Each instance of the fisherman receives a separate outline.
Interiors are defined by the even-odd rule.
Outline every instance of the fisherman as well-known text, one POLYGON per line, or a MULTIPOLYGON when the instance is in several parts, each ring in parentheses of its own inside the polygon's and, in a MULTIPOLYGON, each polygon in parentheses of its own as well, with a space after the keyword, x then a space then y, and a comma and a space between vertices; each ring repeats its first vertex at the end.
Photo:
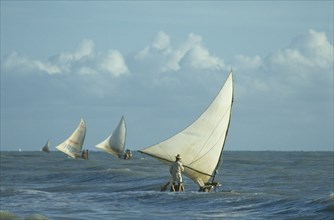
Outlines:
POLYGON ((85 158, 87 160, 88 160, 89 154, 88 148, 86 151, 85 158))
POLYGON ((81 158, 85 159, 85 156, 86 152, 87 151, 83 150, 81 156, 81 158))
POLYGON ((88 158, 88 148, 87 150, 83 150, 82 153, 81 158, 85 159, 86 161, 88 158))
POLYGON ((124 154, 124 159, 126 159, 127 160, 132 158, 132 152, 128 149, 127 148, 125 155, 124 154))
POLYGON ((176 157, 175 163, 174 161, 171 166, 169 171, 172 177, 172 180, 171 191, 184 191, 184 188, 182 180, 182 173, 184 170, 184 168, 181 162, 181 156, 178 154, 176 157), (177 182, 177 186, 176 184, 177 182))

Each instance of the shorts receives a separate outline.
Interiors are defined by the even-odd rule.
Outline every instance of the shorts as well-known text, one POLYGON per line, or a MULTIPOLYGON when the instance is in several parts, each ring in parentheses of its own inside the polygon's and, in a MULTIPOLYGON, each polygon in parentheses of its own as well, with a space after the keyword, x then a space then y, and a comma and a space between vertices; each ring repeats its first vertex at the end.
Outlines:
POLYGON ((177 173, 173 175, 172 176, 172 182, 175 183, 175 182, 179 184, 182 183, 182 177, 181 173, 177 173))

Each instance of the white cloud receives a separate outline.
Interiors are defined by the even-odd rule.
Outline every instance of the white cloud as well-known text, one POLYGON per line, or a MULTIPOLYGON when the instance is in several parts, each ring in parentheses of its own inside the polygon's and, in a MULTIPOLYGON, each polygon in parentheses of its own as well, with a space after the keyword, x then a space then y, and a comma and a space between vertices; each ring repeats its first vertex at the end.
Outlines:
POLYGON ((225 67, 223 60, 217 57, 213 56, 210 55, 209 51, 200 44, 197 44, 192 47, 185 55, 182 60, 182 63, 186 66, 188 66, 194 69, 219 70, 223 70, 225 67))
POLYGON ((58 66, 58 67, 61 71, 58 73, 73 73, 78 66, 79 66, 85 65, 85 61, 86 62, 90 59, 94 59, 94 43, 93 41, 88 39, 84 39, 81 43, 76 51, 72 52, 63 52, 59 54, 59 55, 52 58, 51 58, 49 62, 51 62, 58 66))
MULTIPOLYGON (((58 55, 52 57, 46 61, 29 59, 21 56, 16 53, 11 54, 5 61, 5 68, 14 70, 18 68, 25 72, 54 74, 61 74, 96 75, 106 73, 113 77, 119 77, 131 72, 127 62, 132 59, 135 63, 133 66, 136 72, 140 72, 149 75, 170 72, 174 72, 192 70, 213 70, 215 71, 224 70, 225 65, 222 59, 216 56, 212 56, 207 48, 204 47, 201 36, 191 33, 189 34, 187 39, 177 47, 172 48, 169 35, 160 30, 154 38, 150 45, 146 46, 145 48, 134 55, 129 55, 127 59, 124 58, 120 51, 112 49, 105 53, 101 51, 94 54, 94 41, 85 38, 74 52, 62 52, 58 55)), ((156 78, 155 81, 160 80, 156 78)))
POLYGON ((52 75, 66 73, 72 75, 98 77, 95 81, 100 80, 106 80, 110 77, 119 78, 132 72, 132 77, 137 77, 136 82, 142 81, 146 85, 166 85, 183 81, 196 80, 203 83, 207 80, 211 80, 210 83, 227 71, 231 65, 237 73, 239 88, 238 95, 249 96, 249 91, 274 92, 278 94, 284 90, 284 94, 289 95, 302 92, 301 88, 305 89, 314 82, 331 84, 333 77, 333 47, 329 42, 325 34, 310 29, 308 32, 295 38, 289 47, 276 51, 264 57, 256 56, 250 57, 242 54, 236 55, 233 59, 232 65, 225 64, 223 59, 217 56, 213 56, 203 44, 201 36, 192 33, 188 35, 187 39, 177 46, 173 46, 169 35, 162 31, 158 32, 151 43, 142 50, 134 54, 130 54, 125 57, 117 50, 102 51, 94 52, 94 44, 92 40, 84 39, 76 50, 72 52, 63 52, 46 61, 34 60, 22 56, 14 52, 4 59, 3 69, 30 73, 40 72, 52 75), (177 72, 180 74, 165 74, 177 72))
POLYGON ((218 57, 211 55, 208 49, 203 46, 202 41, 202 37, 191 32, 185 42, 182 43, 179 47, 173 48, 170 43, 170 37, 164 32, 160 31, 156 36, 151 44, 140 51, 135 55, 135 59, 139 62, 151 62, 155 64, 157 72, 167 72, 171 71, 173 72, 181 70, 183 68, 188 68, 196 70, 224 70, 225 65, 222 59, 218 57))
POLYGON ((312 29, 310 29, 307 34, 304 34, 297 37, 293 40, 290 46, 290 48, 295 49, 301 52, 304 56, 310 63, 318 65, 321 68, 328 68, 332 66, 333 66, 333 47, 328 40, 326 35, 322 32, 318 32, 312 29))
POLYGON ((185 67, 193 69, 202 70, 224 70, 225 65, 223 60, 210 54, 209 50, 202 45, 202 38, 201 36, 190 33, 186 42, 185 42, 178 48, 172 52, 167 64, 165 68, 166 71, 171 70, 177 71, 181 68, 185 67))
POLYGON ((38 71, 45 72, 51 75, 56 74, 61 72, 61 70, 58 66, 53 64, 50 62, 44 62, 37 60, 31 60, 22 56, 18 55, 18 53, 14 51, 5 59, 4 64, 4 68, 7 69, 14 69, 19 72, 22 73, 26 73, 32 71, 38 71))
POLYGON ((325 34, 321 32, 317 32, 313 30, 309 30, 306 34, 300 35, 293 40, 289 47, 276 51, 263 58, 258 56, 252 57, 248 57, 244 55, 235 56, 234 61, 234 65, 241 75, 242 89, 245 96, 249 95, 248 91, 255 91, 253 90, 272 92, 272 94, 291 96, 293 94, 300 94, 309 92, 312 86, 325 87, 333 85, 333 46, 329 43, 325 34))
POLYGON ((262 58, 259 56, 258 55, 254 57, 248 57, 244 55, 236 55, 234 58, 233 64, 234 63, 236 64, 231 66, 235 66, 239 69, 255 69, 261 67, 263 64, 262 58))
POLYGON ((61 70, 58 66, 53 64, 50 62, 43 62, 36 60, 38 61, 33 61, 32 64, 39 70, 43 72, 45 72, 51 75, 54 74, 60 73, 61 71, 61 70))
POLYGON ((98 75, 98 72, 95 70, 89 67, 81 67, 78 71, 79 74, 82 75, 98 75))
MULTIPOLYGON (((15 69, 18 71, 19 71, 25 68, 29 69, 33 69, 34 67, 32 66, 34 66, 30 61, 30 60, 24 57, 20 57, 16 51, 12 51, 14 52, 10 53, 8 57, 6 57, 3 63, 3 68, 8 69, 15 69)), ((3 72, 2 70, 1 72, 3 72)))
POLYGON ((333 51, 333 46, 329 43, 325 34, 310 29, 308 32, 295 38, 288 47, 276 51, 262 58, 257 56, 253 57, 242 55, 236 56, 234 60, 236 89, 235 90, 235 103, 237 111, 237 120, 243 122, 237 126, 239 131, 245 130, 245 138, 248 134, 249 129, 257 130, 258 135, 257 139, 263 136, 270 136, 270 144, 281 146, 284 144, 287 146, 292 143, 301 143, 301 145, 311 146, 315 149, 325 143, 332 147, 333 139, 333 51))
POLYGON ((84 39, 82 43, 78 49, 74 54, 74 56, 75 60, 79 60, 85 57, 92 55, 94 47, 94 43, 93 41, 88 39, 84 39))
POLYGON ((102 62, 99 66, 101 70, 105 71, 116 77, 118 77, 129 72, 128 68, 121 53, 119 51, 115 50, 110 50, 105 57, 102 62))
POLYGON ((152 47, 158 50, 161 50, 168 49, 170 45, 169 46, 170 42, 170 38, 165 32, 161 31, 156 35, 156 36, 153 42, 152 43, 152 47))
POLYGON ((280 50, 274 53, 267 57, 267 61, 269 65, 273 65, 274 68, 279 66, 284 67, 292 73, 299 74, 305 74, 314 73, 316 69, 328 69, 333 68, 333 46, 329 42, 325 34, 321 32, 317 32, 311 29, 307 34, 300 35, 294 39, 288 48, 280 50))
POLYGON ((92 56, 94 48, 94 43, 93 41, 88 39, 84 39, 81 44, 80 44, 78 49, 74 52, 73 53, 69 52, 65 52, 61 53, 58 57, 58 61, 63 64, 75 61, 78 61, 87 57, 92 56))
POLYGON ((128 68, 122 55, 119 51, 111 50, 106 53, 99 56, 94 56, 94 43, 92 40, 84 39, 75 52, 63 52, 58 55, 51 57, 48 61, 34 60, 21 56, 16 52, 12 52, 4 61, 4 68, 7 70, 13 70, 28 73, 46 73, 50 75, 57 74, 65 74, 92 75, 98 75, 100 70, 109 73, 110 76, 118 77, 129 72, 128 68))

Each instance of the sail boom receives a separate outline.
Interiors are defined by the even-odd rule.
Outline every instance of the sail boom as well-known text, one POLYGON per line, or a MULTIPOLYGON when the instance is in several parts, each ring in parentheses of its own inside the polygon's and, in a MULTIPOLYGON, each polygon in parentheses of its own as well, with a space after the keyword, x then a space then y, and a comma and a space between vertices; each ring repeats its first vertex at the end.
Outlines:
MULTIPOLYGON (((144 152, 139 150, 138 152, 148 155, 165 163, 171 164, 172 163, 174 162, 169 160, 168 160, 161 157, 158 157, 154 155, 144 152)), ((188 169, 201 174, 209 177, 213 177, 213 176, 207 173, 204 173, 200 171, 186 165, 183 165, 185 169, 188 169)))

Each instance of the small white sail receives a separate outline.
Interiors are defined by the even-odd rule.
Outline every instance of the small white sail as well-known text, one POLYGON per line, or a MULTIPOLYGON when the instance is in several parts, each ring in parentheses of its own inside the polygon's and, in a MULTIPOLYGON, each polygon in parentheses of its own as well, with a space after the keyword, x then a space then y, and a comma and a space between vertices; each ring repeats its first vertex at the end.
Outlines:
POLYGON ((124 154, 125 145, 126 137, 126 124, 123 115, 118 125, 111 135, 99 144, 95 146, 95 147, 107 152, 115 156, 121 158, 124 154))
POLYGON ((41 151, 49 153, 50 151, 50 149, 49 149, 51 142, 50 144, 50 140, 48 140, 46 144, 45 144, 41 150, 41 151))
POLYGON ((180 132, 168 139, 159 143, 141 150, 139 152, 144 153, 160 160, 165 163, 170 164, 175 161, 175 156, 179 153, 182 157, 182 162, 185 169, 184 174, 191 179, 201 187, 209 183, 210 177, 212 184, 220 162, 221 156, 223 149, 229 126, 233 100, 233 82, 232 71, 228 77, 224 85, 214 100, 200 117, 189 126, 180 132))
POLYGON ((71 136, 62 143, 56 147, 59 150, 73 158, 77 158, 81 157, 81 152, 85 137, 86 133, 86 125, 84 120, 82 118, 78 126, 71 136))

